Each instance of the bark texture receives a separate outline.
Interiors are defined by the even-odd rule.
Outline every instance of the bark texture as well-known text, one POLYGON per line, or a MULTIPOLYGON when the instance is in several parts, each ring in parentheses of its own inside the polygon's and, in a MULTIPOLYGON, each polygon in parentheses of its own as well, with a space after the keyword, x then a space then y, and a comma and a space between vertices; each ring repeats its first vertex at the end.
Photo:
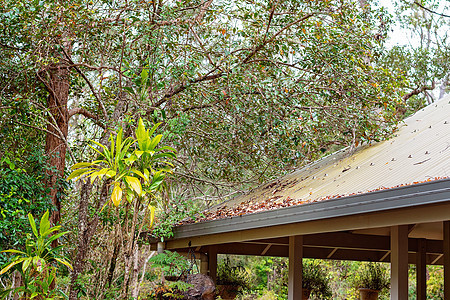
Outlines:
MULTIPOLYGON (((85 266, 85 260, 89 250, 89 244, 97 229, 99 221, 99 215, 95 214, 89 222, 88 217, 89 200, 93 186, 88 181, 82 185, 78 212, 78 238, 77 253, 75 258, 73 261, 73 269, 71 279, 69 297, 70 300, 77 300, 77 287, 76 285, 78 277, 83 271, 85 266)), ((102 186, 100 197, 100 199, 97 206, 99 206, 107 200, 109 181, 105 181, 102 186)))
POLYGON ((49 180, 48 185, 50 188, 50 196, 53 204, 56 209, 52 213, 50 220, 52 224, 56 224, 60 221, 61 209, 61 203, 59 195, 60 191, 58 189, 57 181, 64 176, 65 162, 67 147, 68 122, 69 116, 67 107, 69 91, 69 69, 62 64, 60 64, 51 68, 47 73, 48 79, 45 83, 49 92, 47 99, 47 107, 49 111, 45 149, 48 159, 49 164, 53 169, 49 171, 49 180))

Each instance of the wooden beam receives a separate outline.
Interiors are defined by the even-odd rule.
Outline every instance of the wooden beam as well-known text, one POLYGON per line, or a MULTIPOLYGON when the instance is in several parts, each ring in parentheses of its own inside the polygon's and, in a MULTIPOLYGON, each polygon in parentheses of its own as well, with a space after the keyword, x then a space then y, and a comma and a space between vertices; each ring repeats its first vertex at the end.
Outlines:
POLYGON ((264 256, 270 248, 272 245, 273 244, 268 244, 261 253, 261 256, 264 256))
POLYGON ((408 225, 401 225, 399 226, 392 226, 391 229, 391 300, 401 300, 408 299, 408 225))
POLYGON ((169 240, 166 245, 167 249, 187 248, 190 240, 193 247, 199 246, 264 239, 291 236, 343 231, 392 226, 403 224, 408 224, 434 222, 438 222, 450 219, 450 203, 446 202, 438 205, 437 204, 425 206, 406 208, 374 213, 362 214, 319 220, 267 227, 202 236, 194 236, 187 238, 169 240))
POLYGON ((443 254, 438 254, 440 255, 436 255, 438 256, 433 260, 432 261, 430 264, 433 265, 437 264, 437 262, 445 255, 443 254))
POLYGON ((450 299, 450 221, 444 221, 443 224, 443 232, 444 264, 444 299, 450 299))
POLYGON ((289 239, 289 261, 288 294, 288 300, 302 300, 302 269, 303 247, 303 236, 290 236, 289 239))
POLYGON ((339 248, 335 248, 330 252, 331 253, 327 255, 327 259, 330 259, 335 253, 339 248))
POLYGON ((388 251, 384 254, 380 260, 380 262, 383 262, 391 253, 390 249, 389 251, 388 251))
POLYGON ((418 244, 418 250, 416 256, 416 295, 417 293, 416 299, 419 300, 426 300, 426 280, 427 282, 426 275, 426 240, 424 239, 419 239, 418 244))
MULTIPOLYGON (((390 239, 389 235, 385 236, 344 232, 333 232, 329 233, 325 233, 309 235, 304 236, 304 247, 323 247, 349 249, 372 250, 382 250, 390 252, 390 239)), ((288 245, 288 237, 283 238, 265 239, 258 240, 254 240, 243 242, 250 244, 258 244, 265 245, 269 244, 276 245, 288 245)), ((442 253, 442 240, 427 240, 427 246, 426 253, 442 253)), ((408 247, 408 252, 418 252, 418 238, 409 238, 408 247)))

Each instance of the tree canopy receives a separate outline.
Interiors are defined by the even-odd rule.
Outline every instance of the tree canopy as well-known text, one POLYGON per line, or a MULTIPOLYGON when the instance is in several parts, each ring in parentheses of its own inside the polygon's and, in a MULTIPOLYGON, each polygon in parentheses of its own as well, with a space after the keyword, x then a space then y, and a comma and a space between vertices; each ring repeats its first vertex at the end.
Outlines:
MULTIPOLYGON (((417 47, 398 46, 387 48, 386 43, 393 18, 382 8, 376 10, 370 1, 342 0, 275 1, 261 0, 172 0, 2 0, 0 13, 0 175, 41 182, 36 189, 40 202, 52 202, 53 206, 50 222, 56 224, 62 220, 78 229, 72 236, 75 260, 71 288, 71 300, 81 291, 78 276, 84 271, 92 239, 104 239, 112 258, 103 264, 104 285, 112 285, 119 253, 125 253, 123 272, 127 273, 140 249, 135 232, 141 231, 147 212, 142 209, 144 201, 128 202, 100 211, 109 198, 117 205, 122 199, 118 189, 138 194, 141 186, 152 183, 123 164, 121 170, 134 179, 126 182, 114 175, 104 180, 95 180, 105 168, 113 169, 114 163, 106 158, 109 147, 119 140, 140 140, 139 128, 154 126, 167 149, 176 149, 172 170, 152 203, 161 213, 162 222, 176 219, 167 215, 188 215, 180 208, 209 206, 343 147, 348 147, 349 154, 358 145, 388 138, 404 116, 424 103, 420 95, 430 98, 429 90, 441 83, 445 92, 448 81, 448 48, 446 36, 439 33, 439 27, 448 24, 446 17, 429 11, 440 8, 427 0, 414 4, 401 0, 397 1, 402 23, 420 33, 422 43, 417 47), (71 185, 70 191, 64 189, 69 167, 81 162, 91 162, 97 172, 94 180, 71 185), (28 153, 42 153, 29 166, 25 169, 28 153), (14 171, 10 164, 19 165, 24 171, 14 171), (105 236, 95 234, 101 229, 105 236)), ((128 280, 137 283, 135 274, 122 277, 122 295, 128 294, 128 280)), ((3 200, 12 185, 11 179, 5 188, 0 180, 0 196, 3 200)), ((14 191, 13 196, 28 198, 27 184, 21 193, 14 191)), ((123 160, 139 153, 124 151, 123 160)), ((3 210, 17 208, 1 204, 3 210)), ((166 234, 167 230, 160 227, 156 231, 166 234)), ((148 154, 150 158, 157 152, 154 148, 148 154)), ((48 206, 43 206, 32 213, 45 210, 48 206)), ((29 210, 21 212, 22 219, 29 210)))
MULTIPOLYGON (((131 1, 6 1, 2 8, 0 40, 4 54, 3 74, 7 89, 3 89, 2 100, 9 113, 21 112, 33 116, 36 123, 14 122, 44 129, 47 136, 47 153, 68 152, 72 162, 88 154, 85 150, 86 140, 105 136, 120 123, 132 125, 141 116, 152 122, 163 122, 163 129, 171 144, 179 151, 176 181, 192 183, 196 186, 212 187, 206 194, 222 195, 221 190, 232 193, 237 182, 248 186, 315 159, 331 149, 381 139, 387 136, 401 117, 401 100, 396 90, 398 83, 388 70, 376 63, 381 54, 384 30, 376 16, 383 13, 362 8, 354 1, 131 1), (68 135, 69 122, 73 133, 68 135)), ((65 163, 53 161, 62 172, 65 163)))

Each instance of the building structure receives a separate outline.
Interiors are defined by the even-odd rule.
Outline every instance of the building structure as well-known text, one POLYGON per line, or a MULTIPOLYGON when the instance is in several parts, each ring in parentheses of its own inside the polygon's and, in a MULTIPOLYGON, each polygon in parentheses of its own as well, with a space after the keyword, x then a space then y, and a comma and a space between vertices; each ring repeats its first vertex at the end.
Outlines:
POLYGON ((350 153, 348 149, 342 150, 279 179, 268 183, 205 212, 205 218, 196 223, 185 224, 174 229, 174 238, 158 244, 158 248, 187 253, 193 250, 202 258, 202 271, 216 279, 217 254, 259 255, 289 257, 289 273, 288 298, 297 300, 302 298, 302 258, 311 258, 391 262, 391 299, 408 299, 408 264, 417 264, 417 300, 426 300, 426 264, 444 264, 445 300, 450 298, 450 96, 426 107, 405 120, 390 140, 360 146, 350 153))

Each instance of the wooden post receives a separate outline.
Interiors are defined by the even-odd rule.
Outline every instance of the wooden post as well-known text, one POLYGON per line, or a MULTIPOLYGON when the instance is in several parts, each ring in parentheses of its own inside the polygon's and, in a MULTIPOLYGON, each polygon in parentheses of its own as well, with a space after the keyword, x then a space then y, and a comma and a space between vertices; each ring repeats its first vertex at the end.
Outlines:
POLYGON ((450 299, 450 221, 444 221, 443 224, 443 240, 444 246, 443 244, 444 256, 444 299, 450 299))
POLYGON ((209 275, 215 284, 217 281, 217 245, 212 245, 214 246, 210 246, 208 252, 208 265, 209 275))
POLYGON ((303 236, 289 236, 289 273, 288 282, 288 300, 302 300, 302 268, 303 246, 303 236))
POLYGON ((159 254, 164 252, 165 247, 164 242, 158 242, 157 245, 157 253, 159 254))
POLYGON ((392 226, 391 229, 391 300, 404 300, 408 299, 408 225, 401 225, 399 226, 392 226))
POLYGON ((207 275, 208 273, 208 269, 209 265, 208 260, 208 256, 204 254, 201 254, 200 257, 200 273, 203 274, 207 275))
POLYGON ((426 239, 419 239, 418 242, 418 249, 416 255, 416 295, 417 295, 416 299, 419 300, 426 300, 426 239))

